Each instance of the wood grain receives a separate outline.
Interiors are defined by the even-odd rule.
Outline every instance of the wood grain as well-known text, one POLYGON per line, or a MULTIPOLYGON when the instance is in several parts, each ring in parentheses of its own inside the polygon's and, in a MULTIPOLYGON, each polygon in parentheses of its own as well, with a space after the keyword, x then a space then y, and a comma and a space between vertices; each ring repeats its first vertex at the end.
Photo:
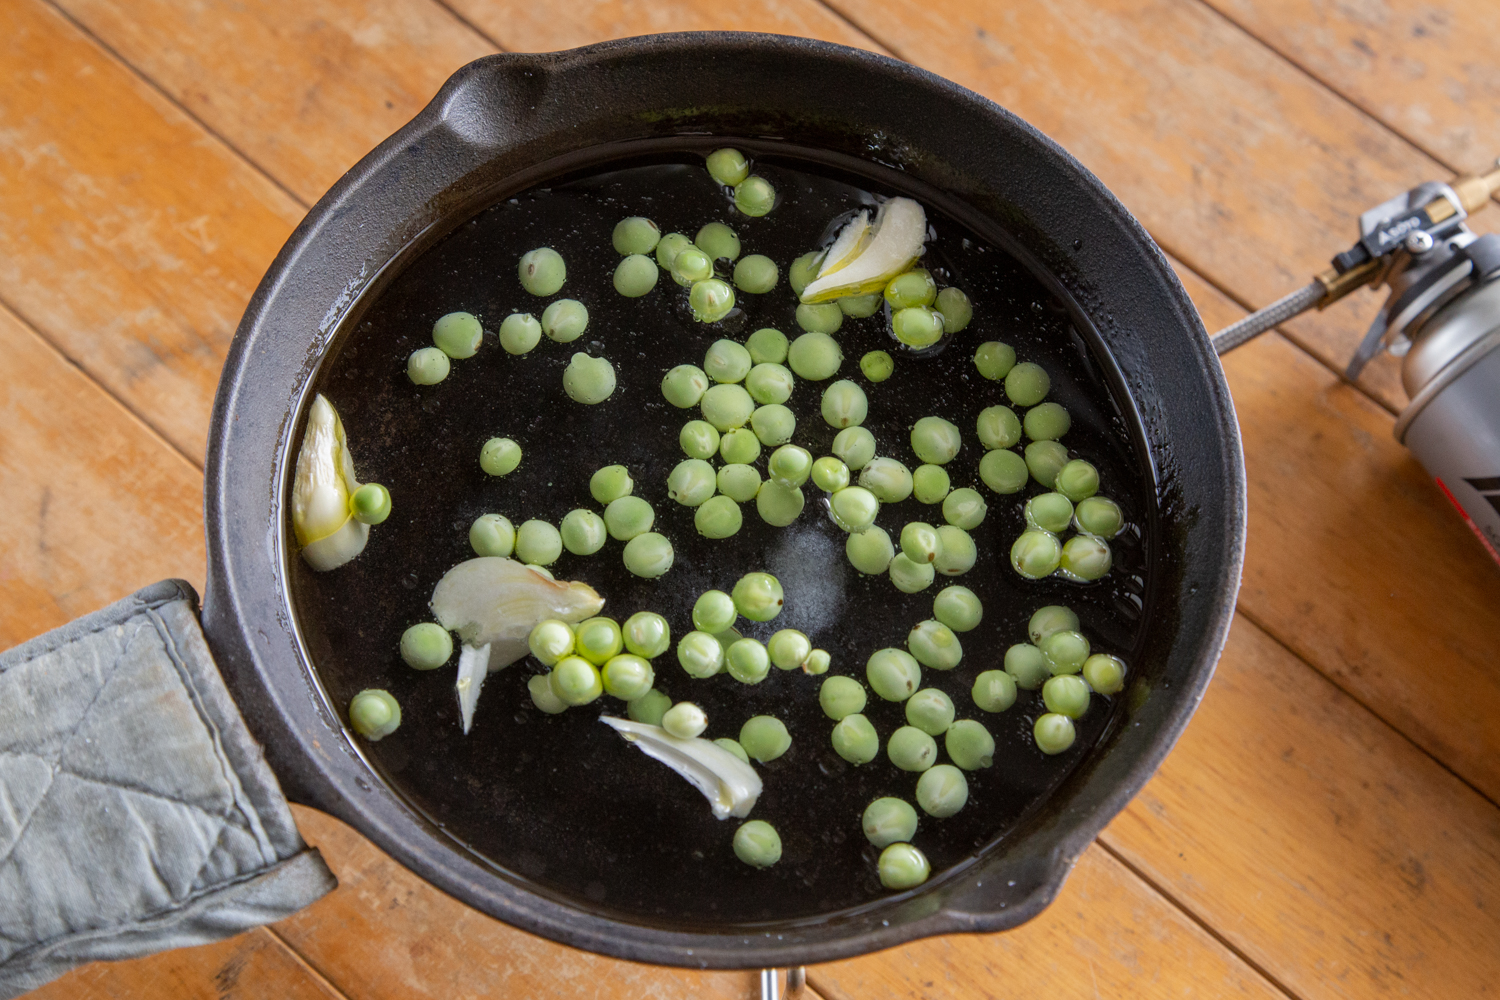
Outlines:
POLYGON ((343 1000, 344 995, 331 987, 267 930, 257 929, 213 944, 164 952, 133 960, 85 965, 26 995, 26 1000, 212 1000, 343 1000))
POLYGON ((1158 773, 1101 837, 1298 997, 1494 997, 1500 977, 1500 812, 1243 618, 1238 619, 1212 685, 1178 746, 1158 773))
POLYGON ((212 398, 225 351, 246 302, 266 267, 303 212, 296 203, 39 0, 18 0, 0 5, 0 65, 15 68, 0 93, 0 299, 193 460, 201 462, 212 398))
POLYGON ((200 587, 205 575, 201 474, 7 310, 0 308, 0 356, 5 358, 6 377, 0 378, 0 648, 6 648, 166 577, 183 577, 200 587))

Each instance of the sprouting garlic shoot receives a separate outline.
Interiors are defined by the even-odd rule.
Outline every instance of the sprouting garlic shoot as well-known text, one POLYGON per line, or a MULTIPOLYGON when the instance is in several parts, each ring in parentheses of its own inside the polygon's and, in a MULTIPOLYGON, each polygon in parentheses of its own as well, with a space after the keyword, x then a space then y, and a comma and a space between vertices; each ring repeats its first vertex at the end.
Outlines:
POLYGON ((883 201, 872 222, 863 211, 843 228, 826 256, 816 279, 804 288, 800 296, 802 303, 821 303, 847 296, 863 295, 883 290, 890 279, 907 270, 920 255, 927 235, 925 212, 920 203, 908 198, 896 197, 883 201))
POLYGON ((490 668, 491 647, 488 643, 477 648, 465 643, 461 649, 458 665, 458 676, 455 687, 459 700, 463 733, 467 735, 471 729, 474 712, 479 695, 490 668))
POLYGON ((292 524, 304 559, 314 570, 327 571, 343 565, 362 553, 368 539, 369 526, 353 517, 350 498, 361 485, 356 479, 343 425, 333 406, 322 394, 317 394, 310 409, 307 426, 297 457, 292 495, 292 524))
POLYGON ((700 737, 685 739, 672 736, 663 728, 616 717, 602 716, 601 721, 610 726, 649 756, 664 763, 699 790, 708 800, 715 818, 745 817, 751 812, 762 790, 762 781, 751 766, 717 744, 700 737))

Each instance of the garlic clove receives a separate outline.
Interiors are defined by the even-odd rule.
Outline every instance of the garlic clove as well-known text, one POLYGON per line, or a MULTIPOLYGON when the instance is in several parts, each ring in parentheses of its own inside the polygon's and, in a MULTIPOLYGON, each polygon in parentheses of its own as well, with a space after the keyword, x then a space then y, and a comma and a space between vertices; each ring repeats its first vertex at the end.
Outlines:
POLYGON ((604 715, 600 720, 613 728, 649 756, 665 764, 694 786, 708 799, 713 815, 721 820, 731 816, 743 818, 751 812, 763 788, 761 779, 750 765, 711 741, 701 738, 684 739, 672 736, 664 728, 604 715))
POLYGON ((921 254, 927 234, 925 211, 919 203, 909 198, 895 197, 882 203, 873 222, 861 229, 864 222, 863 214, 849 223, 836 240, 816 278, 804 288, 800 298, 803 303, 820 303, 846 296, 870 294, 883 289, 890 279, 908 269, 921 254))

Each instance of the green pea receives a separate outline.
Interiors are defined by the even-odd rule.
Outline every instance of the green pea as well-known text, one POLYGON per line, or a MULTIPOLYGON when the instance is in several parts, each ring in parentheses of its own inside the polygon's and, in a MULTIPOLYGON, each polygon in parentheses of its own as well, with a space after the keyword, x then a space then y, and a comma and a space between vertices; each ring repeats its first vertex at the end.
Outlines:
POLYGON ((1056 536, 1048 532, 1037 529, 1028 529, 1018 536, 1011 549, 1010 555, 1012 567, 1022 576, 1029 579, 1040 579, 1049 575, 1060 567, 1062 547, 1056 536))
POLYGON ((756 365, 765 364, 775 364, 779 365, 785 361, 788 353, 789 343, 785 335, 775 328, 760 328, 747 337, 746 346, 750 353, 752 360, 756 365))
POLYGON ((723 668, 724 654, 722 644, 711 634, 701 631, 691 631, 680 640, 677 649, 678 662, 690 676, 697 678, 706 678, 716 674, 723 668))
POLYGON ((1035 406, 1027 411, 1024 421, 1025 434, 1033 440, 1059 440, 1071 427, 1071 418, 1067 410, 1058 403, 1049 401, 1035 406))
POLYGON ((754 400, 743 387, 737 384, 716 384, 702 394, 700 408, 704 419, 722 433, 741 427, 749 420, 755 408, 754 400))
POLYGON ((542 335, 542 325, 532 314, 516 312, 509 315, 502 321, 499 331, 499 342, 503 349, 511 355, 524 355, 534 349, 540 342, 542 335))
POLYGON ((814 461, 811 473, 812 480, 817 487, 829 493, 833 493, 848 486, 850 481, 850 472, 847 465, 840 460, 831 456, 824 456, 814 461))
POLYGON ((622 653, 610 658, 600 670, 604 691, 612 696, 628 702, 644 696, 654 685, 654 670, 647 658, 629 653, 622 653))
POLYGON ((579 656, 568 656, 557 662, 549 675, 550 688, 557 699, 570 706, 578 706, 591 703, 603 694, 602 678, 598 669, 594 664, 579 656))
POLYGON ((1126 667, 1121 659, 1113 655, 1100 653, 1090 655, 1083 665, 1082 676, 1092 690, 1106 696, 1117 694, 1123 689, 1126 667))
POLYGON ((722 434, 719 453, 722 460, 732 465, 747 465, 755 461, 760 456, 761 446, 759 439, 751 428, 738 428, 722 434))
POLYGON ((881 503, 898 503, 910 497, 914 487, 912 473, 901 463, 893 458, 874 458, 863 465, 859 479, 859 485, 870 490, 881 503))
POLYGON ((667 269, 670 273, 677 255, 683 250, 692 246, 692 241, 686 235, 679 233, 670 233, 661 237, 655 248, 655 256, 659 267, 667 269))
POLYGON ((762 869, 772 866, 780 860, 782 855, 782 843, 776 830, 767 822, 760 820, 751 820, 738 827, 733 838, 733 848, 737 858, 751 867, 762 869))
POLYGON ((351 728, 362 737, 371 742, 376 742, 394 732, 401 724, 401 709, 395 698, 383 689, 369 689, 358 692, 350 702, 349 717, 351 728))
POLYGON ((981 344, 976 350, 974 361, 975 365, 982 377, 995 381, 1003 380, 1016 365, 1016 355, 1014 349, 1008 345, 998 341, 990 341, 981 344))
POLYGON ((410 381, 417 385, 432 385, 441 382, 449 375, 451 365, 448 355, 435 346, 416 350, 409 356, 407 370, 410 381))
POLYGON ((1048 755, 1056 755, 1069 749, 1075 741, 1076 731, 1072 720, 1062 714, 1048 713, 1039 717, 1033 727, 1034 739, 1038 748, 1048 755))
POLYGON ((773 635, 767 645, 767 650, 772 664, 782 670, 791 670, 800 667, 812 652, 811 642, 804 633, 793 629, 781 629, 773 635))
POLYGON ((708 462, 701 459, 689 458, 678 463, 669 475, 667 483, 668 497, 685 506, 695 507, 703 503, 713 495, 717 487, 715 470, 708 462))
POLYGON ((589 317, 587 308, 579 301, 572 299, 558 299, 547 306, 541 317, 541 331, 554 342, 565 343, 578 339, 586 329, 589 317))
POLYGON ((743 346, 732 340, 721 339, 714 342, 706 353, 703 368, 706 373, 715 383, 736 383, 744 380, 751 369, 752 363, 749 351, 743 346))
POLYGON ((563 546, 572 554, 583 556, 590 555, 602 548, 606 540, 607 530, 603 519, 596 513, 583 509, 575 509, 564 516, 560 524, 560 535, 563 546))
POLYGON ((632 254, 623 258, 617 265, 613 274, 613 285, 617 293, 625 297, 636 298, 644 296, 656 286, 659 276, 659 267, 652 258, 643 254, 632 254))
POLYGON ((987 505, 982 496, 974 489, 965 487, 953 491, 944 499, 942 508, 945 519, 949 524, 967 531, 972 531, 982 523, 987 513, 987 505))
POLYGON ((819 676, 827 673, 831 665, 831 656, 826 650, 818 649, 812 649, 803 661, 801 665, 804 673, 810 676, 819 676))
POLYGON ((890 354, 881 350, 867 352, 861 359, 860 364, 862 372, 869 381, 876 383, 883 382, 890 378, 894 372, 894 362, 890 354))
POLYGON ((1021 362, 1013 366, 1004 377, 1006 395, 1014 405, 1027 407, 1036 405, 1044 399, 1050 389, 1050 378, 1041 366, 1032 362, 1021 362))
POLYGON ((560 290, 566 279, 566 268, 563 258, 553 249, 544 247, 533 250, 523 255, 518 262, 518 276, 523 289, 536 296, 543 297, 551 296, 560 290))
POLYGON ((758 440, 767 447, 775 447, 787 444, 791 440, 796 428, 796 418, 793 412, 786 406, 774 403, 760 406, 751 414, 750 425, 758 440))
POLYGON ((626 649, 631 653, 649 660, 660 656, 670 647, 671 631, 666 619, 659 614, 642 611, 632 615, 622 626, 622 638, 626 649))
POLYGON ((1055 675, 1078 674, 1090 653, 1090 643, 1080 632, 1072 630, 1062 630, 1051 633, 1040 640, 1037 645, 1041 651, 1051 673, 1055 675))
POLYGON ((743 575, 733 588, 732 595, 734 604, 739 613, 752 621, 769 622, 778 616, 784 604, 784 595, 782 586, 775 576, 762 572, 753 572, 743 575))
POLYGON ((1069 461, 1066 447, 1056 441, 1034 441, 1025 447, 1025 461, 1031 477, 1050 490, 1055 488, 1058 474, 1069 461))
POLYGON ((604 518, 609 535, 619 541, 629 541, 651 530, 654 522, 654 511, 649 503, 643 499, 633 496, 625 495, 608 502, 604 514, 604 518))
POLYGON ((820 251, 814 251, 805 254, 795 259, 789 268, 788 277, 789 283, 795 295, 800 296, 805 287, 815 280, 824 260, 824 253, 820 251))
POLYGON ((951 699, 943 692, 934 688, 923 688, 905 702, 905 714, 908 724, 921 730, 935 737, 947 731, 955 716, 955 708, 951 699))
POLYGON ((982 605, 978 597, 968 588, 958 585, 948 585, 940 592, 934 600, 933 618, 956 632, 967 632, 976 627, 982 619, 982 605))
POLYGON ((858 572, 868 575, 878 575, 886 572, 895 554, 894 547, 888 533, 877 525, 862 533, 852 534, 846 539, 846 555, 850 563, 858 572))
POLYGON ((712 425, 702 420, 692 420, 685 424, 679 434, 679 443, 685 454, 694 459, 710 459, 716 454, 720 445, 720 434, 712 425))
POLYGON ((742 638, 729 645, 725 653, 726 670, 734 679, 746 684, 758 684, 767 677, 770 667, 769 655, 765 645, 753 638, 742 638))
POLYGON ((1114 501, 1098 495, 1084 499, 1078 503, 1075 513, 1075 522, 1079 530, 1108 539, 1120 533, 1124 526, 1124 519, 1122 511, 1114 501))
POLYGON ((510 556, 514 550, 515 532, 511 522, 506 518, 497 514, 485 514, 475 520, 469 531, 469 542, 476 555, 506 557, 510 556))
POLYGON ((856 766, 871 762, 878 756, 880 745, 879 737, 872 723, 863 714, 850 714, 841 719, 832 729, 831 742, 835 751, 842 759, 856 766))
POLYGON ((700 707, 690 702, 678 702, 665 712, 661 724, 668 734, 679 739, 693 739, 701 735, 707 727, 707 716, 700 707))
POLYGON ((969 793, 967 780, 962 771, 952 765, 938 764, 926 771, 918 780, 915 795, 918 803, 924 811, 935 818, 947 818, 959 812, 967 802, 969 793))
POLYGON ((824 332, 807 332, 797 337, 791 344, 788 351, 787 364, 798 377, 816 381, 823 381, 833 376, 842 364, 842 351, 838 343, 824 332))
POLYGON ((902 799, 891 797, 882 797, 874 800, 865 809, 861 818, 861 827, 868 840, 877 848, 884 848, 892 844, 909 841, 915 834, 918 826, 918 817, 914 808, 902 799))
MULTIPOLYGON (((945 748, 950 758, 958 768, 971 771, 992 767, 995 741, 983 724, 973 720, 962 720, 952 724, 945 734, 945 748)), ((1011 681, 1008 675, 997 671, 990 671, 1007 681, 1011 681)), ((1013 701, 1015 689, 1012 682, 1010 688, 1013 701)))
POLYGON ((1044 702, 1048 710, 1076 720, 1082 717, 1089 707, 1090 691, 1088 684, 1081 677, 1069 674, 1052 677, 1044 683, 1042 691, 1044 702))
POLYGON ((850 533, 861 533, 871 529, 881 506, 873 493, 860 487, 847 487, 834 493, 829 500, 829 513, 831 518, 838 527, 850 533))
POLYGON ((1040 607, 1031 617, 1028 623, 1028 635, 1032 643, 1037 644, 1052 634, 1063 631, 1079 631, 1080 621, 1076 613, 1067 607, 1058 605, 1040 607))
POLYGON ((872 690, 884 700, 902 703, 919 689, 921 678, 921 669, 916 659, 904 650, 897 648, 885 648, 875 652, 869 659, 866 667, 867 679, 872 690))
POLYGON ((887 889, 896 890, 912 889, 926 881, 930 874, 930 864, 925 856, 918 848, 906 843, 894 843, 884 849, 877 864, 881 884, 887 889))
POLYGON ((977 559, 977 547, 969 533, 955 526, 946 524, 938 527, 937 531, 941 545, 937 557, 931 565, 934 570, 947 576, 961 575, 972 569, 977 559))
POLYGON ((623 649, 623 633, 617 622, 606 616, 598 616, 579 623, 575 628, 575 653, 596 666, 601 666, 613 657, 620 654, 623 649))
POLYGON ((699 230, 694 239, 695 245, 712 259, 726 259, 732 262, 740 256, 741 250, 740 240, 734 230, 722 223, 714 222, 705 225, 699 230))
POLYGON ((933 415, 918 419, 910 434, 912 449, 923 462, 936 465, 944 465, 953 460, 961 448, 961 435, 957 427, 945 419, 933 415))
POLYGON ((482 470, 487 474, 493 476, 504 476, 515 470, 521 461, 522 453, 519 444, 510 438, 493 437, 487 440, 482 446, 479 461, 482 470))
POLYGON ((749 171, 749 162, 738 150, 726 147, 714 151, 708 155, 706 163, 708 171, 712 178, 720 184, 731 188, 747 179, 749 171))
POLYGON ((748 502, 754 498, 761 485, 761 479, 758 471, 748 464, 732 463, 722 466, 717 474, 717 487, 727 498, 740 503, 748 502))
POLYGON ((1112 566, 1112 552, 1107 542, 1095 535, 1079 534, 1070 538, 1063 544, 1059 568, 1065 578, 1088 582, 1100 579, 1108 573, 1112 566))
POLYGON ((1013 676, 1002 670, 990 670, 981 672, 976 678, 970 693, 975 705, 984 711, 992 713, 1003 712, 1013 705, 1017 697, 1017 683, 1013 676))
POLYGON ((1037 690, 1051 674, 1045 658, 1037 646, 1027 643, 1018 643, 1008 648, 1004 658, 1004 669, 1015 681, 1018 687, 1025 690, 1037 690))
POLYGON ((1021 455, 1007 449, 996 449, 988 452, 981 460, 979 468, 980 476, 985 485, 995 492, 1004 495, 1013 494, 1024 488, 1030 477, 1029 468, 1021 455))
POLYGON ((762 404, 776 404, 785 403, 792 393, 795 383, 792 373, 782 365, 772 362, 762 362, 752 367, 745 379, 745 387, 755 401, 762 404))
POLYGON ((941 503, 951 490, 950 478, 944 467, 937 465, 923 464, 913 471, 913 494, 919 503, 930 505, 941 503))
POLYGON ((741 745, 735 740, 727 738, 718 738, 711 741, 716 745, 730 753, 745 763, 749 763, 749 757, 741 745))
POLYGON ((418 670, 433 670, 446 664, 452 655, 453 645, 451 636, 446 629, 436 623, 427 622, 414 625, 405 630, 401 638, 399 648, 402 659, 408 666, 418 670))
POLYGON ((669 270, 673 278, 679 285, 689 287, 714 276, 713 258, 696 246, 688 246, 679 250, 674 257, 669 270))
POLYGON ((868 415, 868 402, 865 392, 854 382, 847 380, 839 380, 828 386, 822 394, 821 410, 823 418, 830 426, 841 429, 862 424, 868 415))
POLYGON ((968 296, 958 288, 951 286, 938 291, 935 302, 935 308, 943 318, 945 331, 948 335, 961 331, 967 327, 972 320, 973 312, 972 304, 968 296))
POLYGON ((666 711, 671 707, 672 701, 663 691, 653 689, 639 698, 627 703, 627 714, 630 719, 641 724, 659 726, 666 711))
POLYGON ((954 669, 962 659, 963 653, 962 646, 957 637, 949 627, 937 621, 929 620, 920 623, 912 629, 908 636, 907 645, 915 659, 924 666, 943 671, 954 669))
POLYGON ((669 540, 659 533, 646 532, 633 538, 626 543, 622 555, 625 567, 633 575, 647 579, 655 579, 665 574, 672 566, 674 559, 674 550, 669 540))
POLYGON ((929 306, 935 301, 937 293, 935 282, 929 272, 924 269, 914 269, 895 276, 889 281, 884 290, 884 298, 894 311, 905 308, 929 306))
POLYGON ((1079 459, 1075 459, 1066 463, 1058 472, 1055 479, 1055 489, 1076 503, 1097 494, 1099 484, 1099 476, 1096 468, 1089 462, 1079 459))
POLYGON ((546 619, 534 626, 528 638, 528 650, 544 666, 551 667, 564 657, 575 653, 576 636, 573 627, 567 623, 558 619, 546 619))
POLYGON ((568 396, 576 402, 589 405, 601 403, 611 396, 616 386, 616 376, 613 366, 605 358, 593 358, 583 352, 574 354, 563 374, 563 386, 568 396))
POLYGON ((735 307, 735 294, 733 288, 727 283, 715 277, 693 283, 689 297, 689 304, 697 321, 707 323, 713 323, 724 319, 735 307))
POLYGON ((704 537, 712 539, 721 539, 729 537, 737 533, 743 525, 743 514, 737 502, 727 495, 713 496, 696 508, 694 516, 694 528, 704 537))
POLYGON ((942 316, 930 307, 913 307, 898 310, 892 314, 891 321, 892 331, 898 341, 909 347, 920 349, 934 345, 942 338, 944 331, 942 316))
POLYGON ((1002 405, 995 405, 981 411, 976 421, 976 427, 979 439, 985 448, 993 450, 1012 447, 1019 442, 1023 425, 1012 409, 1002 405))
POLYGON ((555 562, 560 556, 562 551, 562 540, 557 528, 544 521, 533 519, 522 523, 517 531, 515 546, 515 555, 523 563, 548 566, 555 562))
POLYGON ((663 394, 667 401, 678 408, 686 409, 699 404, 709 386, 709 378, 703 370, 694 365, 683 364, 673 368, 663 377, 662 388, 663 394))
POLYGON ((443 316, 435 322, 432 332, 434 343, 446 356, 455 359, 464 359, 474 356, 482 342, 483 330, 479 320, 473 314, 466 312, 453 312, 443 316))
POLYGON ((903 529, 900 536, 901 551, 909 559, 918 564, 928 564, 934 561, 941 549, 941 540, 934 527, 923 522, 909 522, 903 529))
POLYGON ((788 750, 792 742, 785 726, 780 720, 770 716, 760 715, 751 718, 745 722, 740 731, 739 742, 751 758, 762 763, 777 759, 788 750))
POLYGON ((753 294, 764 294, 773 290, 779 278, 779 271, 776 264, 770 258, 763 255, 755 254, 745 256, 738 261, 733 271, 733 280, 735 287, 741 291, 753 294))
POLYGON ((853 471, 860 471, 872 460, 876 449, 876 443, 872 433, 864 427, 851 427, 837 433, 829 449, 853 471))
POLYGON ((367 483, 360 486, 352 495, 350 499, 351 514, 355 520, 368 525, 377 525, 382 523, 388 518, 392 508, 391 497, 387 487, 377 483, 367 483))
POLYGON ((835 302, 826 303, 803 303, 798 305, 795 312, 795 322, 806 332, 827 335, 838 331, 844 319, 844 313, 835 302))
POLYGON ((1074 511, 1072 502, 1060 493, 1046 493, 1034 497, 1027 501, 1024 511, 1027 524, 1031 527, 1056 534, 1065 530, 1072 522, 1074 511))
POLYGON ((850 715, 863 712, 867 702, 867 697, 864 687, 855 679, 842 676, 831 676, 824 679, 819 692, 819 703, 826 716, 835 721, 839 721, 850 715))
POLYGON ((800 515, 805 503, 805 498, 800 488, 774 479, 768 479, 761 486, 756 495, 757 512, 766 523, 776 527, 784 527, 792 523, 800 515))
POLYGON ((623 219, 615 225, 612 235, 612 244, 617 253, 623 256, 647 254, 651 253, 660 241, 661 235, 659 228, 652 220, 638 216, 623 219))
POLYGON ((835 301, 843 313, 850 318, 867 318, 880 311, 883 306, 883 296, 877 292, 865 295, 845 296, 835 301))
POLYGON ((800 487, 809 478, 813 461, 811 454, 806 449, 796 445, 785 444, 775 449, 768 460, 768 473, 771 478, 787 486, 800 487))
POLYGON ((733 599, 728 593, 718 590, 709 590, 700 595, 693 608, 691 617, 695 629, 713 635, 723 632, 733 625, 738 615, 733 599))
POLYGON ((600 468, 590 478, 590 493, 597 502, 606 505, 622 497, 630 495, 633 490, 633 481, 624 465, 611 465, 600 468))
POLYGON ((937 746, 932 736, 913 726, 902 726, 895 731, 887 741, 887 755, 893 765, 904 771, 913 772, 925 771, 935 763, 937 758, 937 746))
POLYGON ((736 207, 742 214, 752 217, 761 217, 767 214, 774 208, 777 196, 774 186, 762 177, 751 175, 734 187, 734 202, 736 207))
POLYGON ((897 553, 891 561, 889 567, 889 574, 893 584, 899 590, 907 594, 917 593, 930 587, 935 578, 935 571, 930 563, 914 561, 903 553, 897 553))
POLYGON ((538 709, 547 714, 559 714, 567 710, 568 705, 556 696, 551 689, 550 675, 538 674, 528 679, 527 686, 532 702, 538 709))

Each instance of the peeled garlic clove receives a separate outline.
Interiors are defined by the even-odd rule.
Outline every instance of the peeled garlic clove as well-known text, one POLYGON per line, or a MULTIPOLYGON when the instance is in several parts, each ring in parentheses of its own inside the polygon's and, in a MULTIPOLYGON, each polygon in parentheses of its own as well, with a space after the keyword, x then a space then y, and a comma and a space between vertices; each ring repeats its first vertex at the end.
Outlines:
POLYGON ((825 255, 823 264, 820 268, 817 277, 821 277, 837 272, 846 266, 866 248, 873 233, 868 211, 861 211, 841 229, 834 243, 825 255))
POLYGON ((909 198, 895 197, 882 203, 872 224, 861 231, 862 215, 849 223, 836 240, 815 280, 804 288, 800 298, 803 303, 820 303, 846 296, 870 294, 882 290, 892 278, 908 269, 921 254, 927 233, 925 211, 919 203, 909 198), (850 245, 842 250, 847 238, 850 245))
POLYGON ((660 727, 604 715, 600 720, 613 728, 649 756, 664 763, 698 789, 708 800, 715 818, 745 817, 751 812, 763 788, 762 781, 750 765, 711 741, 701 738, 682 739, 672 736, 660 727))
POLYGON ((370 527, 352 518, 350 497, 362 485, 356 480, 343 426, 335 409, 322 394, 317 394, 310 409, 307 426, 297 457, 292 494, 292 520, 294 532, 306 562, 315 570, 328 571, 346 563, 361 553, 368 539, 370 527))
POLYGON ((552 580, 508 557, 480 557, 463 562, 448 571, 434 589, 431 605, 439 623, 448 630, 457 632, 464 643, 471 646, 490 645, 490 671, 499 670, 527 654, 529 634, 536 624, 552 617, 572 624, 597 615, 605 601, 587 583, 552 580))
POLYGON ((463 644, 458 664, 458 675, 455 687, 459 700, 463 733, 467 735, 471 729, 473 716, 479 695, 489 670, 491 647, 487 644, 479 647, 463 644))

